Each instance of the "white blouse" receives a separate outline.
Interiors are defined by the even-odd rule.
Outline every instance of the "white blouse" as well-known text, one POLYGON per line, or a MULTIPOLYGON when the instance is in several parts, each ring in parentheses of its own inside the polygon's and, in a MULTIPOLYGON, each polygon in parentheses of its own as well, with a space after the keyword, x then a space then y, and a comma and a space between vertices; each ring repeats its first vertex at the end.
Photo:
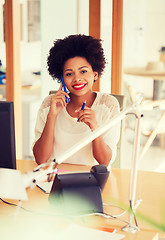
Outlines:
MULTIPOLYGON (((91 130, 86 124, 81 122, 77 122, 77 118, 72 118, 64 107, 57 117, 55 126, 54 139, 54 147, 53 152, 50 159, 56 158, 79 141, 85 137, 87 137, 91 130)), ((93 104, 91 108, 96 112, 96 118, 99 126, 103 125, 109 121, 110 121, 113 116, 119 113, 119 104, 116 98, 108 94, 104 94, 96 91, 97 95, 93 104)), ((92 143, 90 143, 84 147, 76 153, 64 161, 66 163, 77 164, 90 165, 94 165, 99 163, 94 159, 92 151, 92 143)), ((40 137, 44 128, 47 118, 48 113, 50 108, 51 98, 51 94, 44 99, 44 100, 38 112, 35 130, 35 140, 33 146, 40 137)), ((120 136, 120 123, 119 123, 102 135, 105 143, 111 148, 112 152, 112 156, 110 164, 115 160, 116 154, 117 144, 119 140, 120 136)))

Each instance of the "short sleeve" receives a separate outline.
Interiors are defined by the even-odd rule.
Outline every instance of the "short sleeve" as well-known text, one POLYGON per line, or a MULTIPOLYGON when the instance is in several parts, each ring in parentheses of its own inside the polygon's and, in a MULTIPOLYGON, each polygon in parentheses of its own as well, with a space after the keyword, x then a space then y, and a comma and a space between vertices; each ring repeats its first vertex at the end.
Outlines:
MULTIPOLYGON (((99 99, 95 107, 96 107, 98 122, 101 124, 99 125, 104 125, 109 122, 120 112, 120 108, 118 100, 113 96, 109 94, 102 94, 99 99)), ((110 165, 113 163, 116 157, 117 151, 117 144, 120 138, 120 135, 121 121, 119 121, 106 132, 102 135, 105 143, 111 148, 112 152, 112 157, 110 161, 110 165)))
POLYGON ((51 96, 47 96, 42 103, 38 111, 36 123, 35 128, 35 138, 33 144, 32 143, 32 147, 33 149, 34 145, 39 138, 40 138, 45 126, 47 118, 48 113, 50 108, 51 96))

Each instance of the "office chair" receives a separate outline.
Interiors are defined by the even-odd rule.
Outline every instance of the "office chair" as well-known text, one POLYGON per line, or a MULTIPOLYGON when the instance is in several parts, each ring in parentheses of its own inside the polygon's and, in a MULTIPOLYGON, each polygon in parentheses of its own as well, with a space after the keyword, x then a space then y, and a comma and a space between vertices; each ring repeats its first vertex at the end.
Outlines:
MULTIPOLYGON (((122 157, 123 149, 122 151, 123 147, 123 140, 125 124, 125 120, 124 118, 121 122, 120 137, 119 141, 117 145, 117 153, 115 161, 113 162, 111 166, 114 168, 121 168, 122 157)), ((125 97, 124 95, 114 94, 110 94, 115 97, 116 97, 119 103, 120 107, 120 111, 123 111, 121 110, 125 109, 126 104, 125 97)))
MULTIPOLYGON (((140 153, 139 160, 141 160, 144 156, 149 148, 153 143, 153 142, 158 135, 160 138, 160 145, 163 149, 164 147, 165 121, 165 99, 157 100, 148 100, 144 98, 141 103, 140 106, 141 111, 143 115, 141 127, 141 140, 140 144, 142 145, 142 149, 140 153)), ((127 117, 126 121, 125 132, 128 136, 132 136, 134 131, 135 118, 127 117)), ((127 100, 127 104, 130 103, 134 102, 138 95, 138 93, 135 93, 130 85, 126 85, 126 92, 128 92, 127 100)), ((131 141, 131 138, 127 139, 131 141)))

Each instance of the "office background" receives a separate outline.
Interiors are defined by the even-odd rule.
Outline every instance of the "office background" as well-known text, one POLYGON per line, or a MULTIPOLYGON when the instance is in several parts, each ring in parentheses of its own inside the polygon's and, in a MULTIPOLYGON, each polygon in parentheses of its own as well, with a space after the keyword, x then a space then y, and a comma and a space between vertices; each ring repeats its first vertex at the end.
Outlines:
MULTIPOLYGON (((119 58, 122 62, 120 70, 116 70, 121 76, 119 85, 117 84, 120 94, 125 94, 124 89, 124 83, 127 82, 132 85, 135 90, 143 92, 146 97, 152 97, 153 85, 150 79, 145 79, 144 85, 144 79, 126 75, 122 72, 124 68, 130 66, 144 66, 149 61, 158 61, 160 56, 160 48, 164 45, 165 31, 162 25, 165 20, 165 4, 163 0, 156 1, 152 0, 133 0, 120 1, 104 0, 99 1, 79 0, 63 0, 59 1, 51 0, 32 1, 24 0, 20 0, 20 25, 21 29, 20 34, 21 38, 20 45, 20 59, 21 85, 23 85, 21 94, 22 124, 21 130, 22 138, 20 137, 17 145, 20 145, 23 158, 32 158, 31 146, 34 135, 33 129, 35 124, 36 112, 43 98, 48 94, 49 90, 58 89, 58 84, 53 81, 47 73, 46 64, 46 57, 49 50, 56 38, 62 38, 67 35, 71 34, 80 33, 89 34, 91 30, 90 16, 95 9, 91 10, 91 4, 95 7, 100 6, 100 15, 94 14, 96 19, 100 19, 100 36, 103 40, 103 44, 108 62, 106 70, 103 76, 100 80, 99 91, 104 92, 113 93, 112 83, 117 79, 112 77, 112 58, 113 54, 112 47, 113 20, 114 13, 116 13, 117 19, 117 26, 121 28, 120 24, 122 23, 122 31, 118 30, 119 32, 117 36, 122 32, 122 39, 118 41, 119 58), (41 76, 31 74, 34 72, 41 72, 41 76), (117 10, 113 7, 117 7, 117 10)), ((1 53, 0 58, 4 67, 6 64, 6 59, 4 35, 4 5, 5 1, 1 1, 0 6, 0 16, 1 22, 0 31, 0 45, 1 53)), ((153 146, 154 152, 162 158, 164 151, 158 147, 153 146)), ((6 89, 1 85, 0 94, 4 99, 6 96, 6 89)), ((129 161, 123 160, 122 168, 129 168, 129 161)), ((94 25, 94 30, 98 31, 98 26, 94 25)), ((147 170, 148 160, 146 160, 145 170, 147 170)), ((127 150, 133 146, 128 143, 127 150)), ((154 164, 153 170, 157 169, 154 164)), ((153 156, 153 153, 147 157, 153 156)), ((118 60, 119 66, 121 64, 118 60)))

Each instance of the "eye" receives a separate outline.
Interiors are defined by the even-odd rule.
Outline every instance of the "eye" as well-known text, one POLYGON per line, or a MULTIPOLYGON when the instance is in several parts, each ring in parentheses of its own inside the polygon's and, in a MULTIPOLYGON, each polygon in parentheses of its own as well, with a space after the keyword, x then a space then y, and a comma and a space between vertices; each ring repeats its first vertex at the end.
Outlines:
POLYGON ((71 76, 72 74, 73 73, 70 72, 66 73, 66 76, 71 76))
POLYGON ((83 74, 87 72, 87 70, 82 70, 81 73, 83 74))

